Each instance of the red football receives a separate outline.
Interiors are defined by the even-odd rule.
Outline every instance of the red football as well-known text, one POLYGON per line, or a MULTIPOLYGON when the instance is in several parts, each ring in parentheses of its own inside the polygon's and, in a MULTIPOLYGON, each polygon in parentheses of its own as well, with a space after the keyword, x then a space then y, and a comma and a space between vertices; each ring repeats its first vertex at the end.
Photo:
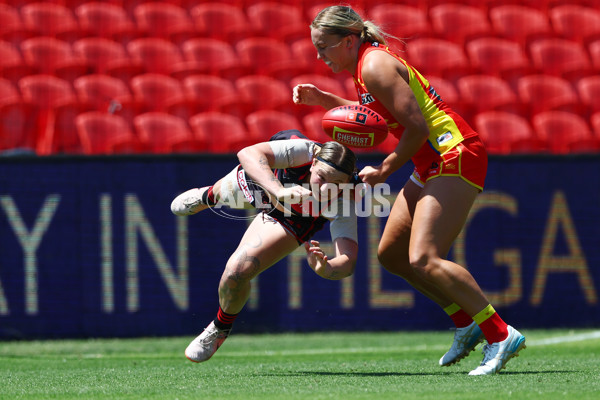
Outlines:
POLYGON ((386 139, 388 132, 388 127, 386 122, 382 116, 376 112, 362 105, 346 105, 331 109, 324 114, 322 121, 322 126, 327 135, 336 141, 350 147, 367 148, 375 146, 381 143, 386 139))

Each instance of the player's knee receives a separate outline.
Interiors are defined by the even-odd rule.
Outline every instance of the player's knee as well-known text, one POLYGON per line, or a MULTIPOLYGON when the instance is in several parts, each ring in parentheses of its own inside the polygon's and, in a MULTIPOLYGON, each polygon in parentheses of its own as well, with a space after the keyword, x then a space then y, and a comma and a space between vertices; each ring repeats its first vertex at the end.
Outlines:
POLYGON ((430 281, 432 276, 440 265, 439 258, 431 255, 424 251, 411 251, 409 254, 409 263, 412 270, 416 275, 425 280, 430 281))
POLYGON ((393 249, 389 248, 385 248, 379 247, 377 255, 379 263, 389 272, 395 275, 403 277, 405 274, 405 270, 408 265, 407 258, 399 255, 398 252, 393 249))
POLYGON ((257 276, 260 272, 260 267, 258 259, 255 257, 249 257, 247 256, 243 259, 235 254, 230 259, 227 264, 221 280, 226 282, 229 284, 236 284, 249 282, 257 276))

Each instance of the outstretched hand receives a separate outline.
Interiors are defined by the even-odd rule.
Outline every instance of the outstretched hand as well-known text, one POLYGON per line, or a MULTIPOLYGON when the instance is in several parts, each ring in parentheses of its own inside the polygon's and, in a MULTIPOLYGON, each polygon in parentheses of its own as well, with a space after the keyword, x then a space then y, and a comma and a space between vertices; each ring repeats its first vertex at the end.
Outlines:
POLYGON ((328 258, 320 247, 320 243, 315 240, 310 240, 310 243, 305 241, 304 245, 307 255, 307 260, 310 267, 320 276, 325 277, 325 271, 327 267, 327 262, 328 258))

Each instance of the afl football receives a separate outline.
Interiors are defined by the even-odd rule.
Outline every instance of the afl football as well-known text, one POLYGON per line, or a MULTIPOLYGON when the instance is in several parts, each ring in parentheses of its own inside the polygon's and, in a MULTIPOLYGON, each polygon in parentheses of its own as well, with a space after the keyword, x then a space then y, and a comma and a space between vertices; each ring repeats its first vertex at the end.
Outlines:
POLYGON ((388 134, 388 127, 386 122, 382 116, 376 112, 362 105, 346 105, 333 108, 326 112, 322 119, 322 126, 326 134, 334 140, 349 147, 363 148, 367 148, 375 146, 383 142, 386 138, 388 134))

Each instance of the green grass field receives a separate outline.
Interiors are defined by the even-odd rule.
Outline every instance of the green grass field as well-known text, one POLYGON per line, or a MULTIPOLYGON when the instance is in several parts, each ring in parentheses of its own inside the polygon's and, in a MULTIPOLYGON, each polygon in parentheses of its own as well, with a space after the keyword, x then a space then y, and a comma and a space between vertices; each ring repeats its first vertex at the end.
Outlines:
POLYGON ((453 332, 320 333, 298 334, 254 335, 233 334, 210 361, 200 364, 190 363, 182 354, 192 337, 162 338, 0 342, 0 399, 285 399, 487 399, 600 399, 600 332, 587 330, 523 330, 528 346, 501 374, 485 377, 470 377, 466 374, 481 361, 480 345, 471 355, 455 366, 441 368, 436 363, 450 344, 453 332))

